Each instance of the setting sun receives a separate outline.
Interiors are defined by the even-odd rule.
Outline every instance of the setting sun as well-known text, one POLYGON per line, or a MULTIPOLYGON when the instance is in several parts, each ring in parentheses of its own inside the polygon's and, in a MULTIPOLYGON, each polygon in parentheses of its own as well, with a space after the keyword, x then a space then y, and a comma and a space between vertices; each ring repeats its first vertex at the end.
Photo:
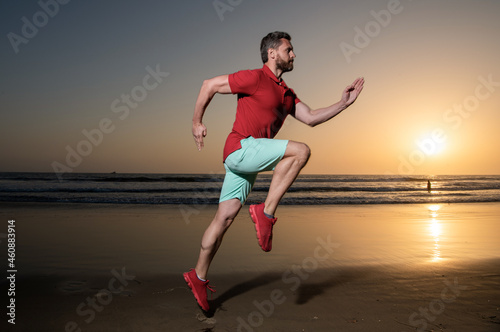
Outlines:
POLYGON ((440 130, 436 130, 431 133, 427 134, 416 140, 416 144, 419 149, 427 155, 431 156, 436 155, 443 153, 446 147, 447 138, 440 130))

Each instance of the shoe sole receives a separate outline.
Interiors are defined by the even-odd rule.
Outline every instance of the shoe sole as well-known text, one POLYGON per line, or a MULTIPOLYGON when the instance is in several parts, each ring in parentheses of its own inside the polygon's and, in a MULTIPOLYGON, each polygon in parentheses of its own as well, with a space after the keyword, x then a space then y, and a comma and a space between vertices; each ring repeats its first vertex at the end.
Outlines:
POLYGON ((260 243, 261 241, 260 230, 256 222, 257 218, 255 211, 255 207, 254 206, 250 206, 249 210, 251 217, 252 221, 254 224, 257 235, 257 240, 258 238, 259 245, 264 252, 268 252, 272 250, 271 249, 267 250, 266 251, 260 243))
POLYGON ((204 311, 208 311, 209 309, 210 308, 205 309, 200 303, 199 296, 195 290, 194 286, 193 285, 188 276, 188 274, 187 272, 183 274, 184 279, 186 282, 188 286, 191 290, 195 298, 197 303, 204 311))

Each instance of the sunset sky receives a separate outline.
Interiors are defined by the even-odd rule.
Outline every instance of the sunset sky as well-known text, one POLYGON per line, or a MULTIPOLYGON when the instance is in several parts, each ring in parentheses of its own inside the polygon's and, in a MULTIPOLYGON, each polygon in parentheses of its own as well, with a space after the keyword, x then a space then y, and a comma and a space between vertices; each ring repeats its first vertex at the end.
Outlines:
POLYGON ((1 72, 0 171, 52 172, 56 170, 79 172, 182 173, 223 173, 222 149, 235 117, 236 95, 216 95, 203 118, 208 131, 203 151, 197 151, 191 132, 191 121, 197 94, 204 79, 241 70, 261 67, 259 48, 261 38, 269 32, 279 30, 290 32, 296 56, 295 70, 282 76, 303 102, 314 108, 327 106, 339 100, 343 89, 357 77, 365 77, 365 88, 356 103, 330 122, 311 129, 289 116, 277 138, 306 142, 312 150, 311 158, 303 173, 340 174, 500 174, 500 1, 429 0, 291 1, 238 0, 202 1, 76 1, 60 4, 54 0, 34 1, 3 1, 1 12, 1 72))

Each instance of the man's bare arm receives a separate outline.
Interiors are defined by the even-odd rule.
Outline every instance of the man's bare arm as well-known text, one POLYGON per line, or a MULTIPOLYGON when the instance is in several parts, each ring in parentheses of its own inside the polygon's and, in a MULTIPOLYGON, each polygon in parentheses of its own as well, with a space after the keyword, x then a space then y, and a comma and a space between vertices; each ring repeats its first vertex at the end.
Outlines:
POLYGON ((358 78, 350 85, 345 88, 342 94, 342 97, 340 101, 327 107, 314 110, 311 110, 305 103, 301 102, 297 103, 295 113, 295 118, 300 121, 312 127, 325 122, 336 116, 353 103, 362 91, 364 84, 364 78, 358 78))
POLYGON ((192 132, 199 152, 204 146, 203 138, 207 135, 207 129, 202 121, 204 113, 213 97, 216 93, 227 94, 231 93, 231 92, 228 80, 228 75, 222 75, 204 81, 201 88, 196 103, 192 123, 192 132))

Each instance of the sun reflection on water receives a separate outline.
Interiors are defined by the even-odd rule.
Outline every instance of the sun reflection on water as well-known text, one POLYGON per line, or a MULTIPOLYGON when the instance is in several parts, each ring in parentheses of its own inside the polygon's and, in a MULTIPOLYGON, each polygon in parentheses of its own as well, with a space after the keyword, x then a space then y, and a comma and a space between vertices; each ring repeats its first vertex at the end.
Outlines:
POLYGON ((442 233, 442 226, 437 218, 438 218, 438 212, 442 206, 439 205, 429 205, 428 208, 430 216, 429 225, 429 231, 434 241, 434 246, 432 252, 432 261, 437 262, 442 260, 441 254, 441 250, 439 240, 440 242, 440 236, 442 233))

